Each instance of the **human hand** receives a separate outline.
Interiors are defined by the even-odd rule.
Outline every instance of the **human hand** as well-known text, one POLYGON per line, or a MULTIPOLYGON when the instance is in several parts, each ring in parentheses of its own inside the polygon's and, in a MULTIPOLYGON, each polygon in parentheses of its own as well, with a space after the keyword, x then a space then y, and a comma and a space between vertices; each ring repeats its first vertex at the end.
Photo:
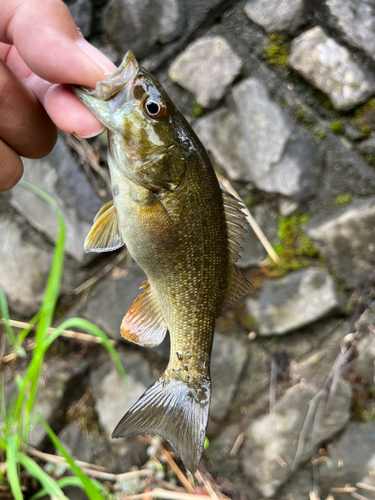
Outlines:
POLYGON ((113 63, 81 36, 65 4, 60 0, 0 0, 0 191, 8 190, 16 184, 22 175, 23 167, 20 157, 41 158, 50 152, 56 141, 57 135, 56 126, 67 133, 74 133, 83 137, 90 137, 99 133, 104 128, 100 123, 73 94, 66 84, 75 84, 94 88, 97 81, 102 80, 116 69, 113 63))

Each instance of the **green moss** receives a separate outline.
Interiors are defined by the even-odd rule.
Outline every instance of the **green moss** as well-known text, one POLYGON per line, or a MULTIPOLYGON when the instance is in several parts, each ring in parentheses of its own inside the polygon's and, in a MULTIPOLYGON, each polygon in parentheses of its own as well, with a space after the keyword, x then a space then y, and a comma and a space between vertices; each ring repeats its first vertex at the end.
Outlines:
POLYGON ((255 203, 253 199, 251 198, 245 198, 247 199, 243 200, 246 207, 249 208, 253 207, 255 203))
POLYGON ((375 99, 373 98, 368 101, 362 105, 356 108, 354 112, 354 118, 353 125, 357 127, 364 135, 365 137, 369 136, 372 130, 375 130, 375 99))
POLYGON ((333 114, 338 117, 338 112, 333 106, 331 102, 327 96, 324 93, 317 89, 313 87, 311 87, 311 91, 317 102, 332 114, 333 114))
POLYGON ((289 218, 285 217, 280 217, 279 222, 278 237, 281 242, 273 247, 281 260, 277 263, 270 264, 275 272, 275 276, 280 277, 291 271, 297 270, 311 265, 311 259, 319 258, 319 253, 313 244, 304 233, 301 226, 308 221, 308 217, 304 215, 295 214, 289 218))
POLYGON ((280 34, 272 33, 268 35, 269 41, 264 48, 264 56, 267 61, 271 64, 275 66, 281 67, 285 67, 287 62, 288 57, 290 52, 290 49, 287 43, 287 36, 280 34))
POLYGON ((319 139, 324 139, 326 136, 326 132, 322 130, 319 131, 313 134, 319 139))
POLYGON ((336 197, 333 203, 337 206, 344 206, 349 204, 352 200, 352 195, 349 193, 345 193, 347 194, 343 194, 336 197))
POLYGON ((294 113, 297 118, 304 118, 306 114, 306 111, 304 109, 300 108, 299 108, 297 109, 296 109, 294 113))
POLYGON ((373 166, 375 166, 375 155, 374 155, 370 153, 369 153, 365 155, 366 162, 370 165, 373 166))
POLYGON ((192 103, 191 109, 192 111, 192 116, 197 117, 201 116, 204 114, 204 110, 202 106, 194 99, 192 103))
POLYGON ((340 132, 341 134, 343 129, 342 124, 340 121, 333 121, 330 127, 333 132, 339 134, 340 132))

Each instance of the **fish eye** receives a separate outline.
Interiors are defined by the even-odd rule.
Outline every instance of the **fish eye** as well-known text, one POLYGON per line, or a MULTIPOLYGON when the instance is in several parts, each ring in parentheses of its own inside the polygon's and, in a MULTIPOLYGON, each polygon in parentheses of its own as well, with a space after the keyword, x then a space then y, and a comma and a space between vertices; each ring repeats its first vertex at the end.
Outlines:
POLYGON ((149 98, 145 101, 144 108, 147 115, 155 119, 158 119, 164 116, 166 112, 166 110, 165 106, 161 103, 152 98, 149 98))

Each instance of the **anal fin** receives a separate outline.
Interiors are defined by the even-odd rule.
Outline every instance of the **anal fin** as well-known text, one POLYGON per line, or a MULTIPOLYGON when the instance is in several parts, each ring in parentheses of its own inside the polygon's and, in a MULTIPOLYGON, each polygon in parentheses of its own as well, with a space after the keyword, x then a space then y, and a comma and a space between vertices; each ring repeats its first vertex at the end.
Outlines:
POLYGON ((228 289, 226 299, 224 304, 224 308, 230 305, 240 298, 247 294, 251 290, 252 286, 250 282, 245 278, 234 264, 230 264, 231 273, 230 276, 228 289))
POLYGON ((123 319, 121 326, 121 334, 125 339, 146 347, 154 347, 160 344, 163 340, 167 330, 167 326, 157 300, 153 295, 149 282, 145 281, 141 287, 144 291, 139 295, 123 319))
POLYGON ((124 245, 122 237, 119 230, 119 224, 117 211, 112 199, 111 201, 106 203, 98 212, 94 219, 94 223, 84 243, 84 248, 86 252, 103 252, 112 251, 117 249, 124 245))

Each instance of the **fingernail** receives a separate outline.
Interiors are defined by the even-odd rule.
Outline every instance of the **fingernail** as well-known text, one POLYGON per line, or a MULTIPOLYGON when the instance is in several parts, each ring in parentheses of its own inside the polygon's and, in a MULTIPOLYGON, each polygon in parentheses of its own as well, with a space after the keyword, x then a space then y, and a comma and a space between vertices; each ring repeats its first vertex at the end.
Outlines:
POLYGON ((97 49, 83 38, 80 38, 75 42, 78 47, 98 66, 103 70, 105 74, 109 75, 113 73, 117 69, 115 65, 103 54, 97 49))
POLYGON ((86 135, 74 133, 72 135, 76 136, 80 138, 86 139, 94 137, 102 133, 105 129, 105 127, 104 126, 99 129, 98 130, 86 135))

